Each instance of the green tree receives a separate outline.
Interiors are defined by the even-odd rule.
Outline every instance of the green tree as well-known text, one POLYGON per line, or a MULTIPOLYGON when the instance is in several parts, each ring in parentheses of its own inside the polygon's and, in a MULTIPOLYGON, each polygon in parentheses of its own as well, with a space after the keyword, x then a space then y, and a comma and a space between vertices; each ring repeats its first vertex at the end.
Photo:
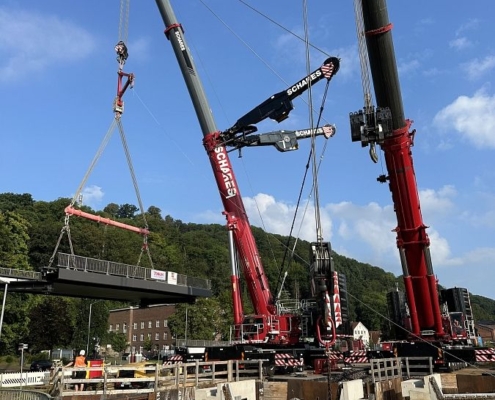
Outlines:
POLYGON ((212 340, 219 336, 227 338, 229 333, 231 317, 217 298, 200 298, 193 305, 181 304, 176 307, 176 312, 169 319, 169 326, 174 336, 183 340, 187 334, 187 339, 208 340, 212 340), (187 332, 186 331, 186 320, 187 322, 187 332))
POLYGON ((118 211, 117 212, 116 217, 121 219, 125 218, 130 219, 134 218, 137 211, 139 211, 139 210, 135 205, 129 204, 128 205, 127 203, 120 206, 118 211))
POLYGON ((153 348, 153 342, 151 338, 151 336, 147 336, 144 341, 143 346, 144 350, 148 351, 149 353, 153 348))
POLYGON ((2 212, 0 210, 0 267, 24 270, 31 269, 29 262, 29 247, 28 249, 29 236, 28 232, 29 224, 21 215, 15 212, 8 211, 2 212))
POLYGON ((116 218, 119 211, 120 206, 118 204, 114 203, 109 203, 103 210, 104 213, 109 214, 111 218, 116 218))
POLYGON ((122 333, 110 332, 107 335, 107 342, 111 345, 113 350, 119 353, 121 353, 127 348, 128 344, 126 336, 122 333))
POLYGON ((155 206, 150 206, 147 211, 147 213, 151 216, 156 217, 160 217, 161 219, 161 209, 155 206))
POLYGON ((70 347, 72 338, 74 331, 74 327, 70 318, 70 306, 68 298, 45 296, 40 302, 32 307, 29 313, 29 332, 27 341, 29 344, 31 351, 38 352, 42 350, 51 350, 55 348, 65 348, 70 347))

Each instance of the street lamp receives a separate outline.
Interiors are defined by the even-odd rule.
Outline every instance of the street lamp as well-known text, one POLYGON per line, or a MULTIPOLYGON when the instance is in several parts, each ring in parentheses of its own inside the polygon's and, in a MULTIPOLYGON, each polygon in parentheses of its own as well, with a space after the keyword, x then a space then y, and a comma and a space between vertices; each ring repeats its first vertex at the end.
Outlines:
POLYGON ((92 306, 95 304, 105 300, 98 300, 91 303, 90 304, 89 310, 88 327, 87 334, 87 338, 86 355, 89 356, 89 350, 90 334, 91 324, 92 310, 92 306))

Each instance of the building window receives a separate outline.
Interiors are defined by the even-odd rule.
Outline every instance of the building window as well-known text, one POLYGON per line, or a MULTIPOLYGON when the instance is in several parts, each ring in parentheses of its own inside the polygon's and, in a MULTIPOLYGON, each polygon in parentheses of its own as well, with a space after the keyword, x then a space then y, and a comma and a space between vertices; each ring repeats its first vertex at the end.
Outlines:
POLYGON ((140 342, 143 342, 144 340, 144 334, 140 334, 140 342))
POLYGON ((116 331, 118 332, 120 328, 120 324, 116 324, 116 331))
POLYGON ((137 328, 137 322, 134 322, 133 325, 133 329, 136 330, 137 328))
POLYGON ((156 320, 155 327, 158 328, 160 327, 160 321, 158 320, 156 320))
POLYGON ((165 319, 163 325, 165 328, 168 327, 168 321, 169 320, 165 319))
POLYGON ((147 336, 148 339, 151 340, 151 333, 148 333, 147 336))
POLYGON ((156 341, 160 339, 160 334, 159 333, 155 333, 155 339, 156 341))
POLYGON ((126 333, 127 331, 127 324, 124 322, 122 326, 123 328, 123 333, 126 333))
POLYGON ((137 335, 134 334, 132 337, 132 341, 135 342, 137 341, 137 335))
POLYGON ((142 322, 141 323, 141 329, 144 329, 145 325, 144 321, 142 322))
POLYGON ((152 321, 148 321, 148 328, 152 328, 152 321))
POLYGON ((113 326, 111 323, 109 327, 109 332, 112 332, 113 330, 113 326))
POLYGON ((169 333, 165 332, 163 334, 163 340, 167 340, 168 338, 168 334, 169 333))

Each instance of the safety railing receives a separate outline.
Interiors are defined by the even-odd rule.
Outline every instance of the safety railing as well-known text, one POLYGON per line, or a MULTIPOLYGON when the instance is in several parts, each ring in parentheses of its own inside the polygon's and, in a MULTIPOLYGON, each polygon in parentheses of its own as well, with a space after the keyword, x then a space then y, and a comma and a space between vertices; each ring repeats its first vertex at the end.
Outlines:
POLYGON ((128 278, 146 280, 192 287, 206 289, 210 289, 211 285, 210 281, 206 279, 191 277, 180 274, 167 272, 164 278, 161 275, 160 279, 154 279, 153 275, 156 270, 148 268, 92 258, 68 254, 58 252, 58 266, 62 268, 73 269, 81 271, 117 276, 123 276, 128 278))
POLYGON ((126 395, 133 393, 157 393, 171 389, 178 389, 192 386, 196 387, 200 384, 204 386, 227 382, 235 382, 250 379, 256 379, 263 380, 263 360, 252 361, 236 360, 228 360, 230 361, 181 363, 169 365, 141 365, 111 366, 79 368, 62 368, 58 371, 53 379, 53 386, 52 393, 57 393, 59 398, 76 395, 112 395, 121 394, 125 391, 126 395), (86 370, 87 379, 73 378, 72 372, 86 370), (84 385, 83 391, 75 392, 75 385, 84 385))
POLYGON ((0 277, 5 277, 17 279, 22 279, 37 280, 41 279, 41 273, 39 272, 24 270, 15 269, 9 268, 0 268, 0 277))
POLYGON ((19 388, 25 386, 38 386, 42 385, 48 381, 50 373, 48 372, 14 372, 10 373, 0 373, 0 389, 9 388, 19 388))

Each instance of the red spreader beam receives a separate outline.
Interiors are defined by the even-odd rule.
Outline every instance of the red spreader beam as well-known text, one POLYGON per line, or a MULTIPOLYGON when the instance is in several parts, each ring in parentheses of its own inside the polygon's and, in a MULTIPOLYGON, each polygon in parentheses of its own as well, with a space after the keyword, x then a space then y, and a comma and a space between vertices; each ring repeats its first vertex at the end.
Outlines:
POLYGON ((144 235, 149 235, 149 230, 142 228, 137 227, 116 221, 96 215, 91 214, 74 208, 70 206, 65 208, 65 213, 68 214, 77 216, 108 225, 114 226, 120 228, 134 232, 144 235))

